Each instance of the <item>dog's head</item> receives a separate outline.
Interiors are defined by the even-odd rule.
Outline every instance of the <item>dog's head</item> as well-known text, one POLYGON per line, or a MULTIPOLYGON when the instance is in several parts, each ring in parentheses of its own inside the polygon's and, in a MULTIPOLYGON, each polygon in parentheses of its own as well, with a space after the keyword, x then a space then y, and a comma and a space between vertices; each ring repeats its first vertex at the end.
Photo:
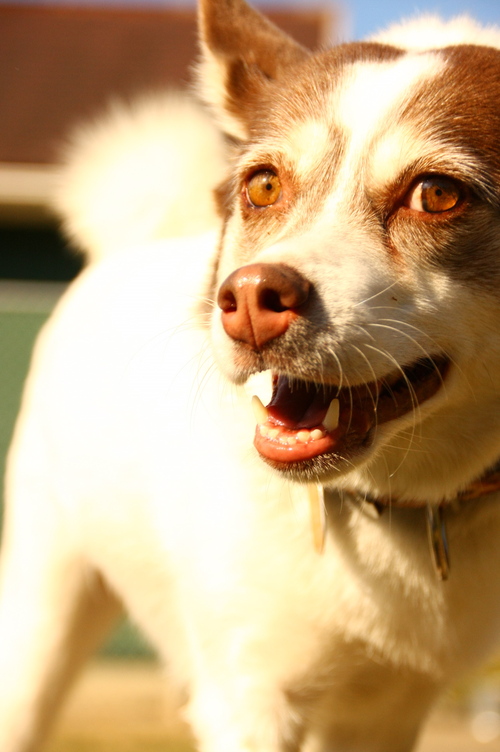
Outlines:
POLYGON ((500 448, 499 401, 496 373, 500 358, 500 50, 482 45, 453 44, 439 49, 407 51, 388 44, 354 42, 312 55, 239 0, 203 0, 201 12, 203 59, 200 68, 201 88, 226 133, 235 141, 235 155, 230 176, 218 195, 225 219, 214 292, 218 305, 212 323, 213 342, 221 369, 235 382, 243 382, 253 373, 266 370, 272 375, 273 395, 266 410, 259 403, 255 446, 265 461, 296 479, 328 482, 353 471, 378 490, 405 494, 409 475, 412 479, 412 494, 449 495, 495 459, 500 448))

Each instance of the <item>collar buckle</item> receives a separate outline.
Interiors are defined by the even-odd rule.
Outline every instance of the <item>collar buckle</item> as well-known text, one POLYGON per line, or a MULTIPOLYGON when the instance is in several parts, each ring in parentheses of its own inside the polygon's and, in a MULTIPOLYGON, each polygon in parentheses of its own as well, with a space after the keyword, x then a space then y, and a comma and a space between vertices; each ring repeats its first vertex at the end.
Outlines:
MULTIPOLYGON (((426 512, 425 516, 428 534, 431 556, 435 572, 439 580, 443 582, 449 579, 450 565, 449 549, 445 517, 445 508, 443 504, 437 505, 428 504, 424 506, 409 506, 405 508, 426 512)), ((378 520, 384 511, 394 503, 395 508, 401 509, 404 505, 388 500, 377 500, 369 496, 354 492, 348 491, 343 494, 365 515, 371 519, 378 520)))

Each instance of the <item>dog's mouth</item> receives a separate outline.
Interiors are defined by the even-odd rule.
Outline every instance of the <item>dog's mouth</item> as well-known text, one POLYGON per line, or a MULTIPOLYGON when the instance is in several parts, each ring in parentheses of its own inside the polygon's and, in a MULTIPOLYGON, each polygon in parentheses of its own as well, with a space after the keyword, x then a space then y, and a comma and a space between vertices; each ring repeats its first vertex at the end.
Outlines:
POLYGON ((379 380, 350 387, 339 387, 300 380, 277 374, 273 374, 273 391, 270 403, 265 408, 258 398, 254 398, 257 425, 254 443, 262 458, 279 470, 309 476, 316 474, 323 475, 326 458, 328 468, 340 466, 343 460, 350 459, 372 443, 376 427, 415 411, 419 405, 437 393, 442 386, 450 361, 443 355, 419 360, 390 374, 379 380))

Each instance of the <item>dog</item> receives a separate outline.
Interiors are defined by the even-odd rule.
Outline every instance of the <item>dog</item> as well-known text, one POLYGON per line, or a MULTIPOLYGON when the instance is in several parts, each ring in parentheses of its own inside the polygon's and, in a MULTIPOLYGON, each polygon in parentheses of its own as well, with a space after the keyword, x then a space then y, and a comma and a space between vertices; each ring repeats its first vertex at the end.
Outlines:
MULTIPOLYGON (((217 184, 218 219, 209 213, 195 225, 201 236, 169 238, 160 211, 126 250, 110 241, 106 207, 97 188, 118 174, 137 185, 126 148, 76 194, 78 168, 66 188, 70 230, 106 258, 92 261, 63 298, 37 342, 9 457, 0 610, 0 747, 3 752, 33 752, 45 738, 63 694, 85 660, 125 608, 155 646, 188 699, 185 710, 202 752, 410 752, 434 701, 450 683, 484 659, 496 647, 500 626, 500 483, 497 465, 500 448, 500 147, 500 30, 482 29, 466 18, 447 23, 427 18, 391 29, 373 40, 312 53, 299 46, 241 0, 202 0, 200 11, 201 54, 197 87, 217 126, 214 137, 223 160, 194 159, 185 169, 163 170, 157 202, 167 189, 197 218, 200 196, 217 184), (100 216, 89 215, 97 194, 100 216)), ((108 216, 122 232, 116 203, 108 216)), ((126 227, 135 224, 129 207, 122 216, 126 227)))

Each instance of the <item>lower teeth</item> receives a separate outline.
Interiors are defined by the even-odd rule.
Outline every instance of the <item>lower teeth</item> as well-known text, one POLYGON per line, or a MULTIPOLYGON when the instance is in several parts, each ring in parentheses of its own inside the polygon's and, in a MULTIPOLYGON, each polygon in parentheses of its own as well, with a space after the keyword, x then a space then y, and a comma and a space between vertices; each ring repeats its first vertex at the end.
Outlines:
POLYGON ((299 443, 305 444, 311 441, 315 441, 325 437, 326 433, 320 429, 315 429, 312 431, 302 430, 297 432, 297 434, 288 434, 278 428, 271 428, 270 426, 261 424, 258 428, 261 436, 271 439, 275 439, 280 443, 291 446, 295 445, 299 443))

